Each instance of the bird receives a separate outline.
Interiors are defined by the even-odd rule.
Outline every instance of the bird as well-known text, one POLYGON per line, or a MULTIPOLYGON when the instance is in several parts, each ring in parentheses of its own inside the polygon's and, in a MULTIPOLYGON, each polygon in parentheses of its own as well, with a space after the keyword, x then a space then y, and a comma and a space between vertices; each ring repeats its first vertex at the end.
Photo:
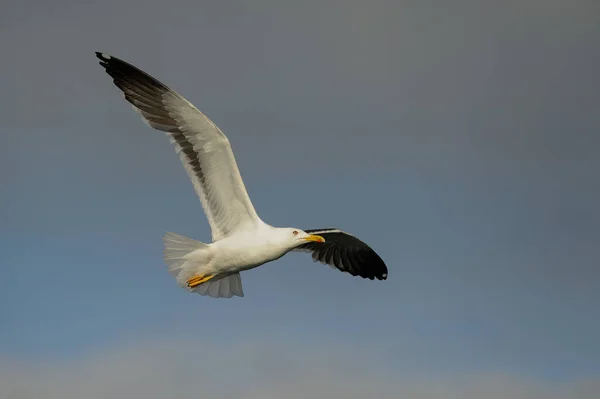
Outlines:
POLYGON ((276 260, 290 252, 310 253, 314 262, 319 262, 345 273, 371 280, 387 280, 388 269, 381 257, 367 244, 355 236, 338 228, 304 229, 292 227, 276 227, 263 221, 257 214, 243 182, 230 142, 221 129, 184 97, 146 72, 123 60, 106 53, 95 52, 100 64, 124 97, 147 125, 166 134, 174 147, 189 177, 198 196, 210 227, 212 242, 206 243, 172 232, 163 234, 163 259, 170 275, 174 277, 180 287, 192 293, 214 298, 244 297, 244 292, 240 273, 276 260))

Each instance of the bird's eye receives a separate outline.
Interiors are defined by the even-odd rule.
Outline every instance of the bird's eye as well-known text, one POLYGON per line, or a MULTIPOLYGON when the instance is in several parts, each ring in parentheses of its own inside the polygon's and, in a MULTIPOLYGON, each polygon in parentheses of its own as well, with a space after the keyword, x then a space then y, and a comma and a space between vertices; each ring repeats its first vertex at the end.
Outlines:
POLYGON ((295 229, 293 232, 294 235, 297 235, 298 233, 297 229, 296 231, 295 229))

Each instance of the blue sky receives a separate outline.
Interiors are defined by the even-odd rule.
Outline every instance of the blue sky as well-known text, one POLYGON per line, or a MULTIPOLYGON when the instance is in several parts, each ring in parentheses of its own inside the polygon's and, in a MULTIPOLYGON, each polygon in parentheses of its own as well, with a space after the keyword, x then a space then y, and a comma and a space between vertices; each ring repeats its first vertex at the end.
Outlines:
POLYGON ((216 2, 104 2, 95 6, 62 0, 56 5, 15 3, 3 9, 0 44, 11 53, 0 66, 1 105, 4 145, 0 147, 0 180, 2 184, 0 320, 0 397, 72 396, 102 397, 108 392, 142 398, 191 393, 199 382, 215 397, 276 397, 294 391, 311 396, 445 398, 508 397, 524 398, 597 397, 600 387, 599 254, 598 113, 598 5, 589 1, 525 1, 512 5, 489 2, 374 2, 367 7, 356 0, 342 3, 216 2), (229 136, 253 203, 264 220, 275 225, 308 228, 338 226, 372 244, 389 266, 389 280, 381 282, 362 280, 312 262, 306 254, 293 254, 243 275, 245 298, 215 300, 185 293, 168 274, 162 260, 162 234, 169 230, 208 242, 211 235, 197 197, 166 137, 146 126, 122 98, 94 57, 94 50, 107 52, 140 66, 187 97, 229 136), (224 373, 242 385, 225 383, 224 373))

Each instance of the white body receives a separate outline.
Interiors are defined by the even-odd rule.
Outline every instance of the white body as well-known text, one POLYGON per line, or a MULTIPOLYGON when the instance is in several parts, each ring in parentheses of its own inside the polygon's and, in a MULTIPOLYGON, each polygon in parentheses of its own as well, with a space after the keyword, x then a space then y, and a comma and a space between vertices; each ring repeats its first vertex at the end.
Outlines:
POLYGON ((198 266, 195 273, 199 275, 228 273, 234 271, 245 271, 259 266, 265 263, 278 259, 292 249, 288 243, 276 239, 277 235, 273 235, 275 228, 265 224, 256 230, 237 232, 233 234, 188 254, 187 259, 192 262, 197 262, 198 266))
POLYGON ((276 228, 262 222, 255 229, 238 231, 212 243, 207 244, 173 233, 168 233, 164 236, 165 252, 164 258, 170 273, 174 276, 181 287, 201 295, 207 295, 217 298, 221 297, 244 296, 239 272, 249 270, 279 258, 298 246, 315 236, 308 234, 302 230, 290 228, 276 228), (195 276, 208 276, 214 276, 208 281, 196 287, 190 288, 187 281, 195 276))

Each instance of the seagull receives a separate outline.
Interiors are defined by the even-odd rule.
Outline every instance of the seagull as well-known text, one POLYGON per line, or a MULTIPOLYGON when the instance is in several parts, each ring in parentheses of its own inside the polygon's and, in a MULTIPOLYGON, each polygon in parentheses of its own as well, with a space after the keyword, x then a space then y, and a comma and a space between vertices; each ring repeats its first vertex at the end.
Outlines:
POLYGON ((278 259, 292 251, 309 252, 314 260, 348 274, 372 280, 386 280, 388 271, 385 263, 371 247, 356 237, 337 228, 309 229, 305 230, 291 227, 279 228, 266 223, 257 215, 241 177, 229 140, 214 123, 185 98, 153 77, 129 63, 105 53, 95 52, 100 64, 145 123, 154 129, 164 132, 174 146, 200 200, 211 230, 212 242, 208 244, 168 231, 163 237, 164 261, 179 286, 193 293, 214 298, 244 297, 240 272, 249 270, 278 259))

